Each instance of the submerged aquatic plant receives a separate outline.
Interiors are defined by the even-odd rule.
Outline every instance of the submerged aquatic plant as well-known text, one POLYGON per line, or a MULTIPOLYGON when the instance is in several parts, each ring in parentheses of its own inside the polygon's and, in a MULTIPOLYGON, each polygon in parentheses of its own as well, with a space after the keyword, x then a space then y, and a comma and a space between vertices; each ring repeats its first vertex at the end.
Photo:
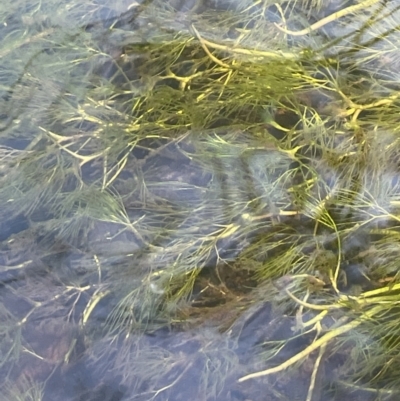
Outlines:
POLYGON ((377 398, 394 396, 400 381, 396 367, 398 348, 396 321, 398 310, 399 163, 398 4, 391 0, 335 1, 199 1, 193 4, 171 0, 135 2, 119 1, 77 3, 60 0, 38 2, 22 8, 16 3, 0 6, 2 47, 0 51, 0 155, 2 335, 0 345, 3 369, 11 369, 22 351, 43 358, 39 351, 28 346, 24 329, 36 319, 53 315, 56 304, 63 324, 70 323, 82 334, 69 339, 57 363, 67 364, 86 355, 96 363, 96 340, 109 347, 113 359, 126 361, 112 367, 132 393, 131 399, 163 399, 180 386, 176 385, 192 368, 201 371, 197 386, 205 393, 204 400, 231 396, 223 384, 277 373, 311 360, 313 365, 305 398, 310 401, 318 388, 319 367, 331 368, 331 361, 344 369, 333 381, 347 390, 363 389, 377 398), (236 322, 258 305, 268 304, 287 317, 293 330, 283 329, 285 336, 262 335, 254 341, 263 356, 244 368, 235 354, 243 347, 241 334, 252 318, 244 319, 242 332, 236 322), (195 364, 186 365, 191 330, 210 325, 228 340, 219 354, 218 341, 199 334, 194 341, 195 364), (143 339, 167 327, 179 332, 181 350, 172 340, 159 347, 143 339), (48 277, 51 290, 37 294, 37 275, 48 277), (304 338, 301 348, 285 359, 282 349, 304 338), (78 350, 79 337, 84 336, 86 351, 78 350), (18 333, 21 340, 10 347, 10 339, 18 333))
POLYGON ((43 401, 43 385, 39 383, 32 383, 29 379, 25 378, 20 381, 18 385, 10 385, 8 384, 2 389, 1 394, 3 400, 8 401, 43 401))

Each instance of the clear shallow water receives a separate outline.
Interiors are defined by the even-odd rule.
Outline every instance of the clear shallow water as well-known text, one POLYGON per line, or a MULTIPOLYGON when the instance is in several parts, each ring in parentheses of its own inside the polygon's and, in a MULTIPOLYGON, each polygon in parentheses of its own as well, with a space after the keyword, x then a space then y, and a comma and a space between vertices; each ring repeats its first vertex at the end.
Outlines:
POLYGON ((395 1, 212 2, 49 2, 1 5, 0 92, 0 181, 1 217, 0 230, 0 336, 2 399, 9 400, 254 400, 396 400, 399 383, 397 375, 398 231, 398 48, 397 5, 395 1))

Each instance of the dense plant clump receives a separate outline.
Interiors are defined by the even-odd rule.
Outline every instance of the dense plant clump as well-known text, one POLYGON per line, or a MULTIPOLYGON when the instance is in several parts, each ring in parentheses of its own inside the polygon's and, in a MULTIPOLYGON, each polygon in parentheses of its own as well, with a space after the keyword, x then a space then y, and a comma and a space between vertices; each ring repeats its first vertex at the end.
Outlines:
POLYGON ((400 375, 397 367, 400 350, 399 306, 400 214, 400 52, 400 8, 396 0, 196 0, 93 1, 35 0, 31 2, 4 2, 0 7, 0 189, 0 387, 3 400, 187 400, 198 394, 198 400, 276 400, 395 400, 400 396, 400 375))

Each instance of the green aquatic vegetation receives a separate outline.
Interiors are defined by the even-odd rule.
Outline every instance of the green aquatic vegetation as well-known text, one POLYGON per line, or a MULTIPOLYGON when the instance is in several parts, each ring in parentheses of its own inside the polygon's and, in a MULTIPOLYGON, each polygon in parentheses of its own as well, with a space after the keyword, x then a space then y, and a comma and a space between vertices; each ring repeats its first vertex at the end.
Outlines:
POLYGON ((1 393, 2 397, 5 401, 42 401, 44 392, 43 387, 40 383, 32 383, 29 379, 25 378, 17 385, 6 385, 6 387, 2 389, 1 393))
MULTIPOLYGON (((29 350, 24 324, 53 313, 57 304, 66 321, 80 327, 91 361, 96 363, 95 345, 99 336, 117 362, 112 369, 138 392, 137 399, 168 399, 197 368, 200 376, 196 384, 207 399, 226 396, 225 382, 244 391, 235 381, 280 374, 285 370, 311 363, 306 401, 318 391, 320 373, 337 353, 342 372, 331 384, 351 391, 357 388, 386 398, 398 392, 397 355, 399 196, 399 167, 398 6, 395 1, 368 0, 358 1, 198 1, 194 4, 157 0, 140 2, 112 1, 79 3, 61 0, 36 2, 21 8, 18 2, 0 7, 2 47, 0 54, 0 213, 4 234, 0 247, 2 288, 21 298, 21 311, 13 310, 5 295, 2 304, 1 364, 7 369, 29 350), (280 337, 255 341, 263 359, 242 367, 235 347, 243 346, 227 311, 250 313, 252 306, 267 303, 292 321, 293 330, 280 337), (143 338, 166 327, 180 332, 182 350, 167 342, 164 349, 147 343, 143 338), (223 316, 212 335, 207 330, 209 309, 193 305, 211 305, 223 316), (38 295, 33 278, 37 273, 50 278, 51 291, 38 295), (285 345, 312 336, 312 340, 291 356, 282 358, 285 345), (190 339, 184 336, 199 327, 194 362, 187 364, 190 339), (10 230, 18 219, 23 219, 22 229, 10 230), (221 335, 226 341, 218 350, 221 335), (123 340, 121 351, 114 345, 123 340)), ((74 354, 76 338, 64 355, 74 354)))
MULTIPOLYGON (((306 310, 316 311, 317 315, 308 321, 303 321, 300 317, 300 326, 296 329, 308 333, 311 326, 311 331, 315 332, 315 337, 311 344, 282 363, 268 369, 243 376, 238 380, 241 382, 267 375, 275 374, 291 367, 296 363, 303 360, 318 349, 320 355, 324 354, 326 359, 347 349, 351 350, 350 356, 347 360, 339 377, 348 375, 341 385, 357 388, 353 383, 363 383, 358 385, 361 390, 367 382, 371 386, 368 391, 372 391, 373 385, 377 386, 376 392, 377 396, 381 393, 389 395, 398 393, 398 377, 395 371, 391 369, 397 357, 398 351, 398 329, 395 321, 398 311, 398 284, 391 286, 365 292, 357 296, 343 296, 338 300, 331 304, 312 303, 298 299, 286 288, 287 293, 298 305, 300 314, 306 316, 306 310), (343 308, 350 310, 339 318, 337 311, 343 308), (333 318, 333 325, 326 326, 331 314, 333 318), (381 392, 380 385, 384 385, 381 392)), ((283 345, 283 341, 279 348, 268 357, 272 360, 283 345)), ((315 361, 315 368, 318 369, 320 361, 319 356, 315 361)), ((272 350, 276 349, 276 345, 272 344, 272 350)), ((264 346, 270 346, 267 342, 264 346)))

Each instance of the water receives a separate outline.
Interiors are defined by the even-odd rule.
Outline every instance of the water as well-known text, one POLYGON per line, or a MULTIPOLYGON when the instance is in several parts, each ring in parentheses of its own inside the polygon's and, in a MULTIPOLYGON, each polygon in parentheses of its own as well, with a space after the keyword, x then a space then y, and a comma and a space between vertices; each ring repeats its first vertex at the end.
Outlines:
POLYGON ((212 400, 225 401, 261 400, 348 401, 397 400, 400 380, 396 367, 399 350, 398 307, 399 214, 398 65, 398 6, 396 1, 244 1, 79 1, 43 0, 39 2, 4 2, 0 7, 0 201, 0 376, 1 400, 110 401, 212 400))

